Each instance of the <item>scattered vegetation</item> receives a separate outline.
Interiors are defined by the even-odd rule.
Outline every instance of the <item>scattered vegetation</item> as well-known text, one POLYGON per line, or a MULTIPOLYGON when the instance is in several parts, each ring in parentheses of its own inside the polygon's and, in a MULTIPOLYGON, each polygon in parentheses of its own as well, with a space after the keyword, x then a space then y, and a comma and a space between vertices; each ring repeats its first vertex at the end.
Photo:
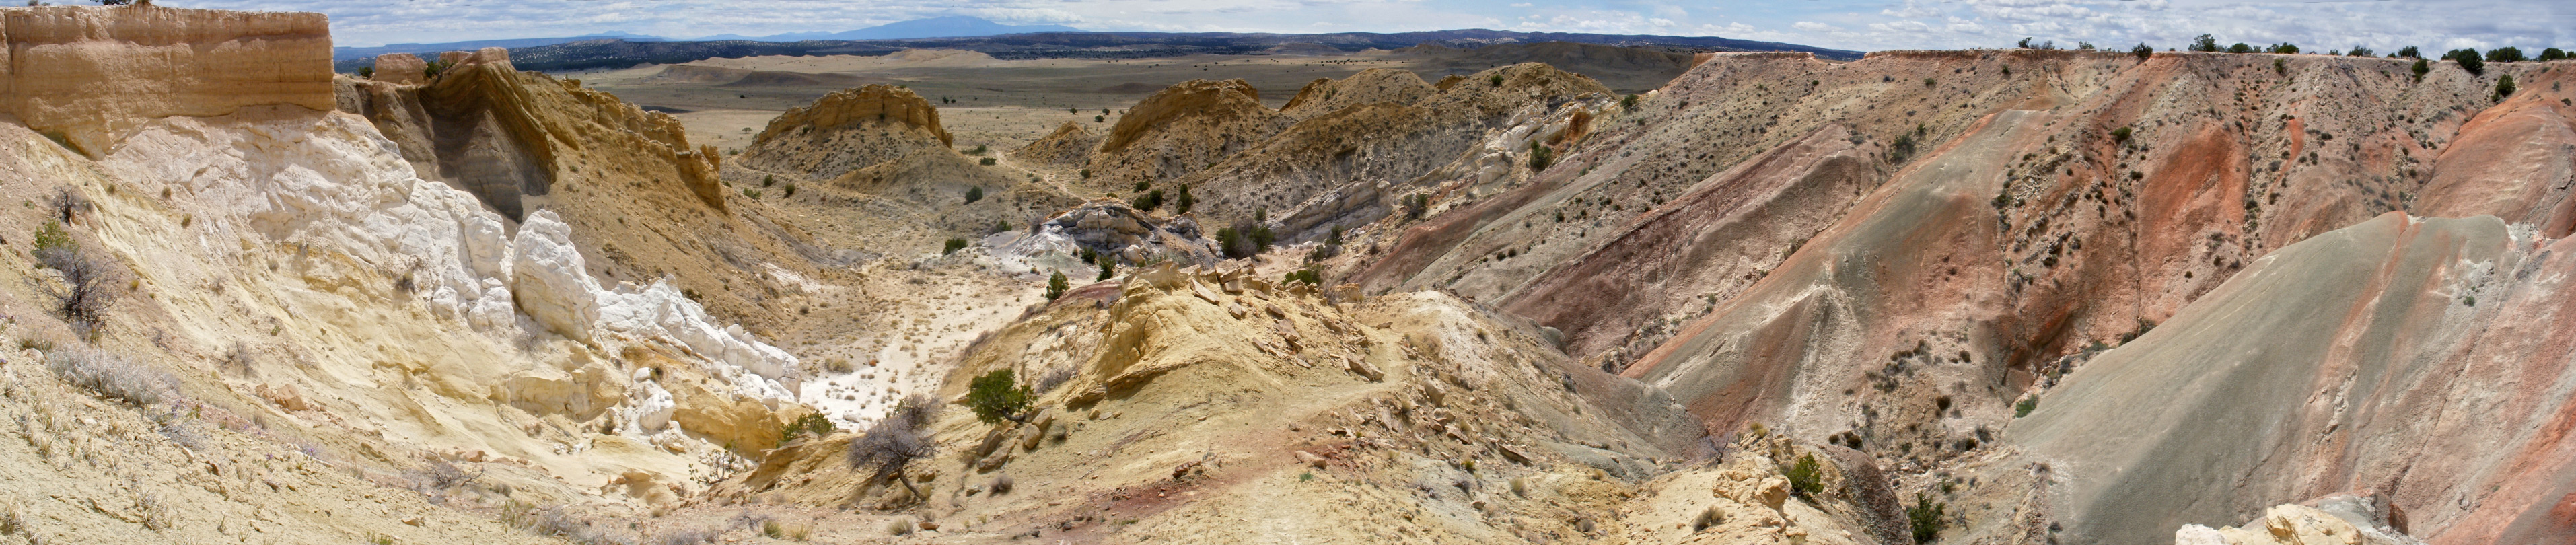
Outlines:
POLYGON ((2355 46, 2347 52, 2347 56, 2356 57, 2371 57, 2376 56, 2376 52, 2367 47, 2361 46, 2355 46))
POLYGON ((1011 369, 999 369, 970 380, 970 389, 967 400, 979 421, 991 424, 1007 420, 1017 422, 1023 420, 1032 403, 1032 391, 1028 386, 1017 383, 1011 369))
POLYGON ((1916 543, 1929 543, 1935 540, 1948 523, 1945 517, 1946 503, 1932 501, 1928 493, 1918 491, 1915 505, 1908 507, 1906 511, 1910 523, 1912 536, 1916 543))
POLYGON ((2241 42, 2230 45, 2226 52, 2234 54, 2243 54, 2252 53, 2256 50, 2251 46, 2241 42))
POLYGON ((2419 48, 2412 46, 2402 48, 2392 55, 2392 57, 2401 58, 2412 58, 2421 59, 2419 48))
POLYGON ((2495 49, 2487 52, 2485 61, 2490 62, 2504 63, 2521 62, 2528 59, 2520 49, 2508 46, 2495 49))

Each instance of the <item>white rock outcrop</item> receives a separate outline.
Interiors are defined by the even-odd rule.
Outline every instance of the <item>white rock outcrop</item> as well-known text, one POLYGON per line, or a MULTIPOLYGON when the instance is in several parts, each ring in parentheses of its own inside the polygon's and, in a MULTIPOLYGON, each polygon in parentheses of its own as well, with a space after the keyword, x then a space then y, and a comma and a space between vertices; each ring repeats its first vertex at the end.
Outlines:
MULTIPOLYGON (((353 115, 312 111, 292 106, 270 106, 220 118, 165 118, 148 124, 102 164, 123 180, 167 180, 192 195, 197 210, 191 218, 205 234, 227 233, 294 245, 305 255, 337 255, 366 268, 409 279, 413 291, 434 315, 458 320, 500 340, 547 333, 606 348, 632 343, 658 343, 699 355, 704 374, 730 382, 736 393, 775 405, 794 399, 797 358, 731 325, 717 323, 700 305, 666 282, 608 289, 588 274, 569 227, 550 211, 535 212, 513 235, 506 220, 467 193, 440 182, 421 179, 373 125, 353 115)), ((671 419, 670 394, 643 379, 617 411, 652 431, 671 419)), ((207 254, 229 255, 212 236, 200 235, 207 254)))

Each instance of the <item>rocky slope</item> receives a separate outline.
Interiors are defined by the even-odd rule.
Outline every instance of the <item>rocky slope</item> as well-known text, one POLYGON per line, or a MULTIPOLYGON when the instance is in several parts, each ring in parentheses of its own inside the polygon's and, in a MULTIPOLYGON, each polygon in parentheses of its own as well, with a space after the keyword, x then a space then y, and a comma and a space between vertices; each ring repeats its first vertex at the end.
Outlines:
POLYGON ((169 116, 220 116, 247 106, 285 103, 326 110, 332 103, 328 22, 320 14, 227 12, 143 6, 104 11, 61 6, 0 11, 0 39, 10 46, 0 53, 0 110, 16 116, 21 123, 94 157, 113 151, 111 144, 137 129, 140 121, 169 116), (226 47, 198 49, 210 43, 226 47))

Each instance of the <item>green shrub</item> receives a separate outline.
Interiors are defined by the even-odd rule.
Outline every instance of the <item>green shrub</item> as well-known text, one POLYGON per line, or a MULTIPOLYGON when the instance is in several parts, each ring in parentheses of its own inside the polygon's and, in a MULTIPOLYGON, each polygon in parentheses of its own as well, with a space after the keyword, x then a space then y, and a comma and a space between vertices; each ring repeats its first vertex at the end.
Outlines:
POLYGON ((1801 498, 1811 498, 1813 494, 1823 490, 1821 465, 1812 453, 1804 454, 1790 467, 1782 473, 1789 481, 1792 493, 1801 498))
POLYGON ((1161 190, 1152 190, 1129 201, 1130 206, 1139 211, 1149 211, 1160 207, 1165 198, 1161 190))
POLYGON ((1631 93, 1622 98, 1620 103, 1623 110, 1635 110, 1640 97, 1640 95, 1631 93))
POLYGON ((2509 75, 2502 75, 2495 89, 2497 99, 2501 99, 2509 97, 2516 92, 2517 88, 2514 79, 2509 75))
POLYGON ((1490 76, 1489 78, 1489 82, 1492 87, 1499 87, 1503 84, 1504 78, 1501 74, 1497 73, 1490 76))
POLYGON ((983 155, 989 151, 988 145, 979 145, 966 153, 970 155, 983 155))
POLYGON ((2461 68, 2473 75, 2482 76, 2484 60, 2480 54, 2474 49, 2459 49, 2446 54, 2444 58, 2458 63, 2461 68))
POLYGON ((1048 281, 1046 292, 1047 299, 1051 301, 1058 299, 1069 290, 1069 279, 1062 272, 1058 271, 1051 274, 1048 281))
POLYGON ((1195 200, 1191 193, 1188 185, 1182 185, 1179 189, 1178 194, 1174 201, 1175 208, 1174 214, 1186 214, 1190 212, 1195 204, 1195 200))
POLYGON ((1947 503, 1934 502, 1926 492, 1918 492, 1916 505, 1907 508, 1907 516, 1910 523, 1912 536, 1916 543, 1929 543, 1936 539, 1941 531, 1945 529, 1948 522, 1944 517, 1947 503))
POLYGON ((964 202, 970 204, 980 200, 985 196, 984 192, 979 185, 971 188, 965 193, 964 202))
POLYGON ((2241 42, 2230 45, 2226 52, 2233 54, 2245 54, 2254 52, 2256 50, 2251 46, 2241 42))
POLYGON ((1528 164, 1533 171, 1540 171, 1545 169, 1553 163, 1553 149, 1535 142, 1531 142, 1531 153, 1528 160, 1528 164))
POLYGON ((2036 395, 2031 395, 2023 398, 2015 403, 2015 418, 2025 417, 2035 410, 2038 403, 2038 399, 2036 395))
POLYGON ((2280 54, 2298 54, 2302 50, 2296 45, 2287 43, 2273 44, 2265 49, 2267 53, 2280 54))
POLYGON ((2417 57, 2411 68, 2414 80, 2418 83, 2430 70, 2429 61, 2417 57))
POLYGON ((764 193, 756 189, 745 188, 741 190, 741 194, 745 197, 755 199, 761 198, 764 193))
POLYGON ((1089 168, 1084 168, 1079 171, 1079 175, 1081 179, 1089 180, 1092 176, 1092 172, 1089 168))
POLYGON ((1116 267, 1116 258, 1110 254, 1098 254, 1096 263, 1100 271, 1094 281, 1104 281, 1108 280, 1114 276, 1116 267))
POLYGON ((797 184, 790 183, 783 187, 782 195, 783 197, 792 198, 798 189, 797 184))
POLYGON ((2148 60, 2154 52, 2153 48, 2143 43, 2139 43, 2131 49, 2130 53, 2141 61, 2148 60))
POLYGON ((371 79, 375 71, 373 67, 369 66, 370 67, 361 67, 356 72, 357 76, 364 79, 371 79))
POLYGON ((998 423, 1005 420, 1020 421, 1031 405, 1031 391, 1029 387, 1016 383, 1011 369, 998 369, 971 380, 968 401, 978 420, 990 424, 998 423))
POLYGON ((2347 56, 2356 57, 2372 57, 2376 56, 2376 52, 2369 48, 2361 46, 2356 46, 2347 51, 2347 56))
POLYGON ((1309 266, 1286 274, 1283 279, 1283 284, 1303 282, 1312 286, 1321 286, 1321 272, 1318 266, 1309 266))
POLYGON ((2409 46, 2400 49, 2392 56, 2402 58, 2421 58, 2419 49, 2413 46, 2409 46))
POLYGON ((997 164, 997 159, 990 157, 986 157, 979 160, 978 163, 983 166, 993 166, 997 164))
POLYGON ((1105 115, 1095 115, 1095 123, 1105 123, 1105 115))
POLYGON ((2273 61, 2273 67, 2278 75, 2287 76, 2287 69, 2285 59, 2275 58, 2273 61))
POLYGON ((2501 47, 2487 52, 2485 60, 2489 62, 2508 63, 2528 60, 2523 52, 2516 47, 2501 47))
POLYGON ((1428 206, 1428 195, 1424 193, 1415 193, 1402 198, 1406 209, 1405 213, 1407 220, 1419 220, 1427 213, 1428 206))
POLYGON ((968 246, 969 242, 964 238, 951 238, 946 240, 943 251, 943 255, 951 254, 968 246))
POLYGON ((2123 126, 2112 130, 2110 134, 2117 143, 2125 143, 2131 136, 2133 132, 2132 128, 2123 126))
POLYGON ((2557 48, 2546 48, 2535 59, 2539 61, 2550 61, 2563 60, 2568 58, 2567 53, 2557 48))
POLYGON ((819 413, 809 413, 798 418, 790 423, 783 429, 779 444, 784 445, 795 440, 800 436, 809 434, 814 437, 820 438, 836 431, 836 427, 828 418, 819 413))
POLYGON ((763 187, 770 187, 774 185, 776 181, 774 175, 765 175, 760 185, 763 187))

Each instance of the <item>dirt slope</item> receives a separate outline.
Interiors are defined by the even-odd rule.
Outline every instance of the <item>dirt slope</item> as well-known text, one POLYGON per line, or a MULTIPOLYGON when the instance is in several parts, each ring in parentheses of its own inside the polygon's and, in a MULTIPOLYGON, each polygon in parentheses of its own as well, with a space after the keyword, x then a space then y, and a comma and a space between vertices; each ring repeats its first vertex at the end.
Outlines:
POLYGON ((2024 458, 2052 463, 2064 483, 2051 493, 2064 502, 2072 542, 2124 543, 2168 535, 2181 523, 2221 525, 2285 498, 2314 497, 2347 490, 2376 490, 2404 507, 2414 533, 2437 543, 2560 542, 2575 534, 2552 509, 2576 488, 2566 477, 2570 443, 2561 432, 2573 403, 2561 386, 2576 376, 2576 339, 2557 326, 2571 310, 2564 295, 2570 243, 2488 217, 2441 219, 2389 214, 2364 224, 2320 235, 2264 258, 2138 341, 2100 354, 2039 400, 2039 410, 2005 431, 2024 458))

